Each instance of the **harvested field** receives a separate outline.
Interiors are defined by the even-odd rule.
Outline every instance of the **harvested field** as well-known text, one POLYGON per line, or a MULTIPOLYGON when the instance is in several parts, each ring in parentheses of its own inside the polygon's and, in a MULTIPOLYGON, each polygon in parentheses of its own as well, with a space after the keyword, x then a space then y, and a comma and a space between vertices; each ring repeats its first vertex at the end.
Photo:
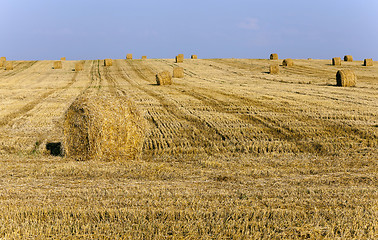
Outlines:
POLYGON ((99 238, 187 238, 191 239, 210 238, 272 239, 276 238, 349 239, 373 239, 377 237, 378 188, 378 64, 365 68, 362 61, 344 62, 336 68, 327 60, 296 60, 293 67, 281 67, 279 75, 268 74, 272 59, 207 59, 189 60, 179 64, 184 70, 185 77, 171 85, 156 86, 156 73, 164 71, 171 73, 176 64, 173 59, 151 59, 128 61, 113 58, 112 67, 104 67, 104 60, 85 60, 82 71, 72 71, 79 61, 65 61, 60 71, 51 68, 54 61, 13 61, 14 71, 0 70, 0 181, 0 238, 9 239, 32 238, 99 238), (141 158, 130 161, 107 162, 96 159, 84 162, 74 161, 68 158, 50 156, 46 149, 46 143, 63 142, 64 138, 62 126, 65 113, 79 95, 109 95, 115 98, 129 97, 148 122, 141 158), (335 80, 336 71, 350 68, 358 77, 358 84, 352 88, 337 87, 335 80))

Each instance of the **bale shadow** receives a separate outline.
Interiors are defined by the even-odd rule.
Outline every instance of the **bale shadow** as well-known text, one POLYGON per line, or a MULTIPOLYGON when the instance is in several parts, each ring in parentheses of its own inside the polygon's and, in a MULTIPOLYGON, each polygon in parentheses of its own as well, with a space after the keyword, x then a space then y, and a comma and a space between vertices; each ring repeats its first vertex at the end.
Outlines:
POLYGON ((63 151, 61 142, 50 142, 46 144, 46 150, 48 150, 49 151, 51 155, 56 156, 63 156, 63 151))

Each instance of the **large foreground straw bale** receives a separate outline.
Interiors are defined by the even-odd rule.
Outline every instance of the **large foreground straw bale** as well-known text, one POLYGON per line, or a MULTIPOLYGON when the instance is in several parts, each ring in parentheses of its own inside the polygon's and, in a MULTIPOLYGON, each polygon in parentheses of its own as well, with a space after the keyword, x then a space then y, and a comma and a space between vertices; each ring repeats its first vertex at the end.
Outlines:
POLYGON ((180 67, 174 67, 173 72, 173 78, 183 78, 184 76, 184 68, 180 67))
POLYGON ((352 70, 346 69, 344 70, 339 70, 336 75, 337 86, 348 87, 356 86, 357 78, 355 74, 352 70))
POLYGON ((294 64, 293 60, 291 59, 284 59, 282 63, 283 66, 293 66, 294 64))
POLYGON ((53 69, 62 69, 62 62, 60 61, 55 61, 53 64, 53 69))
POLYGON ((184 59, 184 55, 182 54, 178 54, 178 56, 176 56, 176 63, 183 63, 184 59))
POLYGON ((76 62, 75 65, 75 71, 82 71, 84 68, 84 66, 82 62, 80 61, 78 62, 76 62))
POLYGON ((112 66, 112 59, 105 59, 104 62, 104 66, 112 66))
POLYGON ((157 74, 156 75, 156 81, 158 85, 168 85, 172 84, 172 78, 171 73, 167 71, 162 71, 164 72, 161 72, 157 74))
POLYGON ((335 57, 333 58, 332 59, 332 65, 339 66, 341 65, 341 58, 339 57, 335 57))
POLYGON ((126 59, 131 60, 133 58, 132 55, 133 54, 127 54, 126 57, 126 59))
POLYGON ((373 66, 373 61, 370 57, 370 59, 364 59, 364 63, 363 66, 373 66))
POLYGON ((5 70, 13 70, 14 69, 13 66, 13 62, 9 61, 7 61, 5 65, 5 70))
POLYGON ((278 60, 278 55, 279 54, 274 53, 270 54, 270 60, 278 60))
POLYGON ((142 60, 146 60, 147 58, 147 56, 142 56, 141 58, 142 60))
POLYGON ((66 155, 77 160, 89 160, 93 159, 106 161, 121 160, 128 160, 136 158, 141 153, 146 127, 147 126, 144 119, 131 101, 125 98, 118 98, 108 94, 103 95, 83 96, 76 99, 66 112, 64 118, 64 147, 66 155))
POLYGON ((345 55, 344 57, 344 61, 352 62, 353 61, 353 57, 350 55, 345 55))
POLYGON ((271 65, 270 66, 270 74, 278 74, 279 72, 279 68, 278 64, 273 64, 271 65))
POLYGON ((191 55, 191 59, 198 59, 197 55, 191 55))

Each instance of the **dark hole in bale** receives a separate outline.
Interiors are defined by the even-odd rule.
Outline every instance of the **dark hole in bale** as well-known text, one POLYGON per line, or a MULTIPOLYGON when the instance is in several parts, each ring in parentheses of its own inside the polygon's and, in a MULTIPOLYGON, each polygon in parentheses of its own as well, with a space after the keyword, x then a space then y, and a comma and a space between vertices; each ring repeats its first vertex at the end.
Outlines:
POLYGON ((46 149, 51 152, 49 153, 54 156, 63 156, 62 147, 62 146, 61 142, 51 142, 46 144, 46 149))

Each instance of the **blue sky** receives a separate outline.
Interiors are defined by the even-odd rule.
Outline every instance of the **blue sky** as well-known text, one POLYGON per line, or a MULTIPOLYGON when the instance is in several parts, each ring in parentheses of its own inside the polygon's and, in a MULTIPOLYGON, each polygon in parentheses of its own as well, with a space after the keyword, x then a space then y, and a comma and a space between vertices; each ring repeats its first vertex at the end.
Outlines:
POLYGON ((83 59, 125 58, 126 53, 133 53, 135 59, 147 54, 148 58, 172 58, 179 53, 183 53, 187 56, 197 54, 199 58, 268 58, 270 53, 277 52, 280 58, 315 58, 328 59, 336 56, 353 55, 355 59, 373 58, 378 61, 378 0, 319 0, 315 1, 297 0, 278 1, 274 0, 239 0, 227 1, 205 0, 140 0, 136 1, 116 0, 1 0, 0 14, 2 21, 2 31, 0 43, 0 55, 12 60, 29 60, 58 59, 63 56, 73 60, 83 59))

